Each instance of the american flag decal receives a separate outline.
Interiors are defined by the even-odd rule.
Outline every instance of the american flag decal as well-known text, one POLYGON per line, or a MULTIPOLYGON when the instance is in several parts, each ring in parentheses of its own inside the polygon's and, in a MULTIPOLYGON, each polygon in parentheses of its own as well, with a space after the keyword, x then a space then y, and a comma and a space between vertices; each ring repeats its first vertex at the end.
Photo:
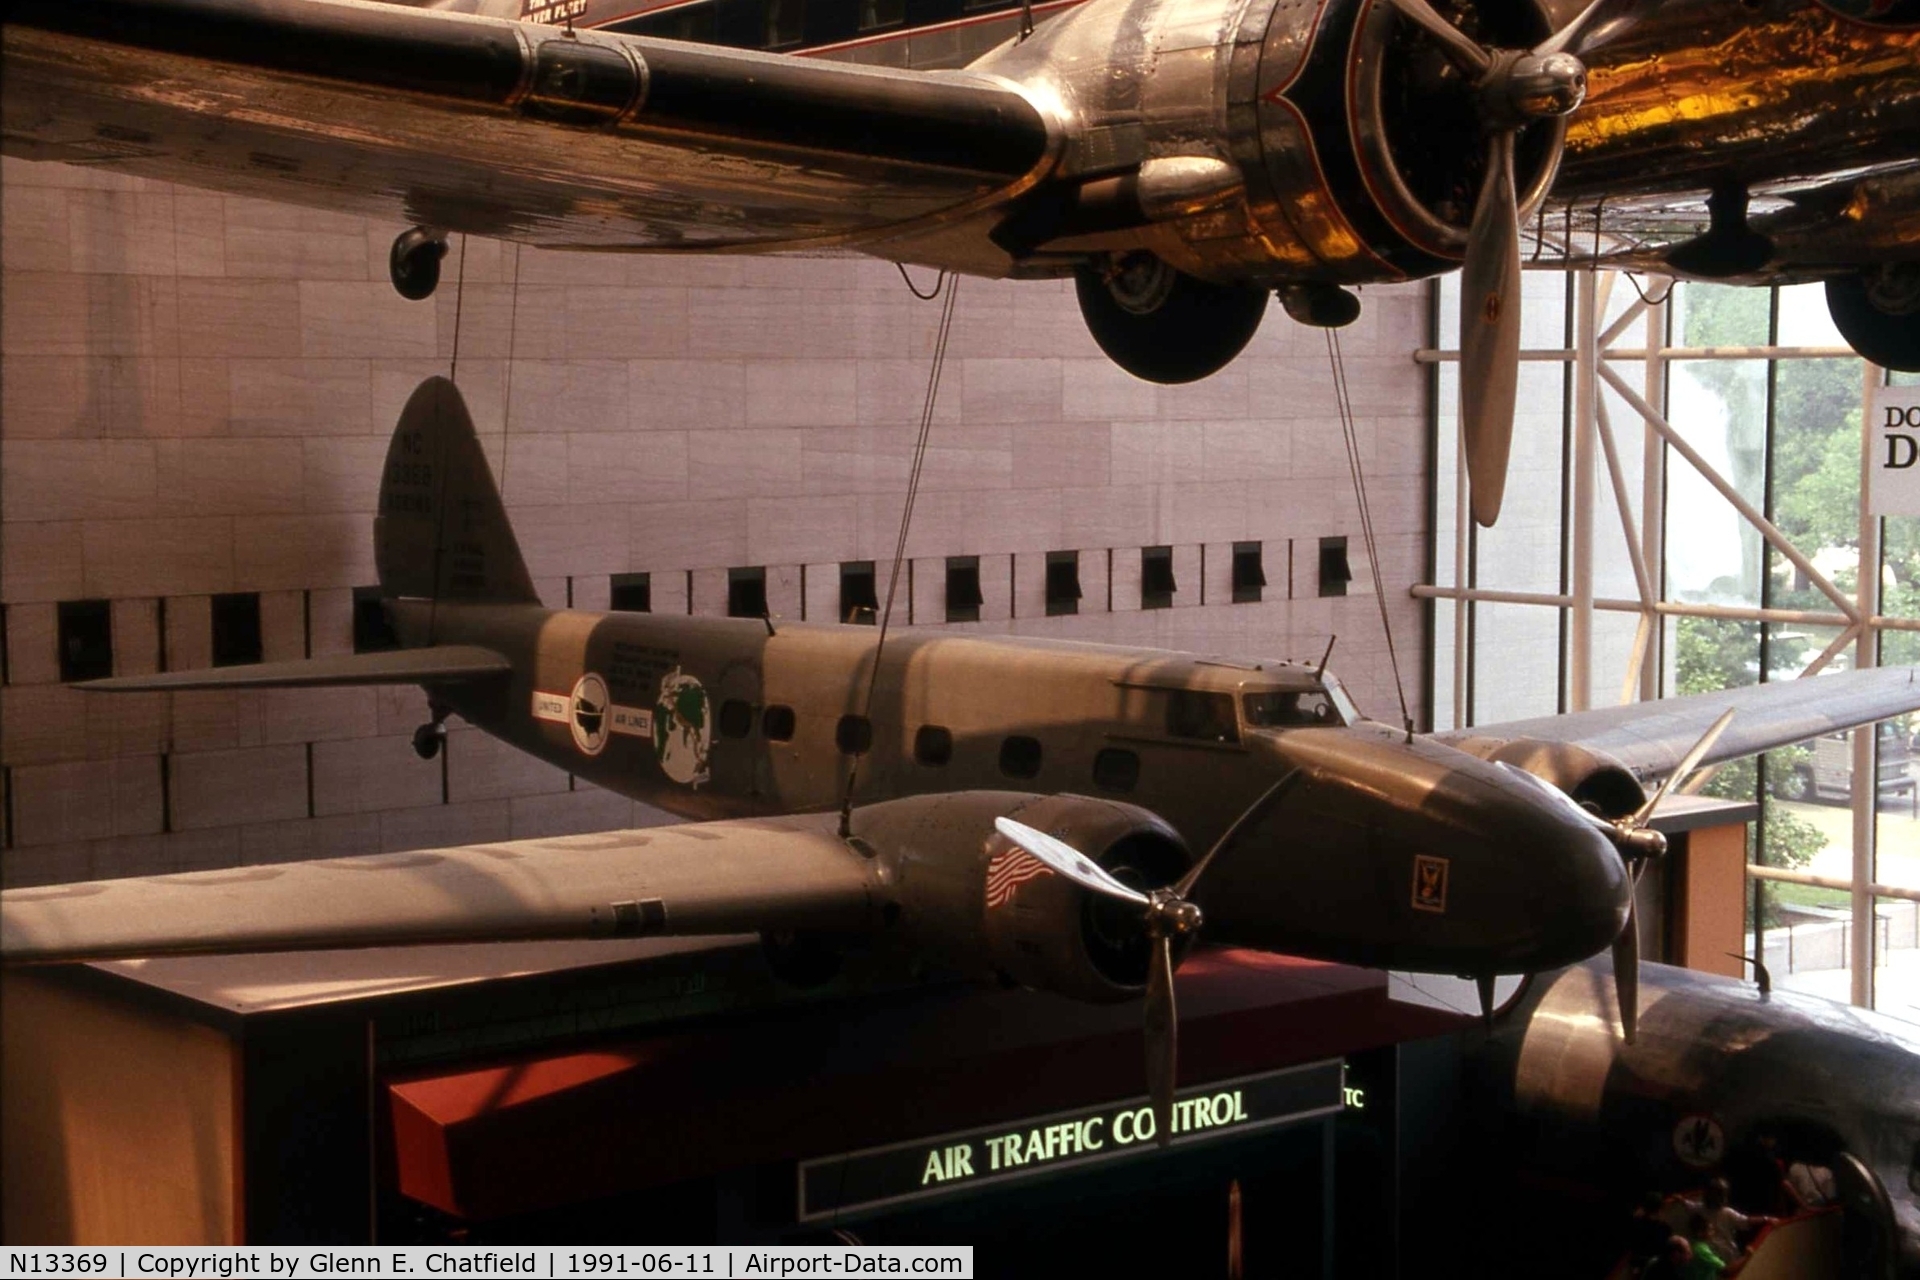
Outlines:
POLYGON ((992 858, 988 864, 985 883, 985 904, 988 909, 996 909, 1010 901, 1019 885, 1040 876, 1053 874, 1051 868, 1018 846, 1010 845, 992 858))

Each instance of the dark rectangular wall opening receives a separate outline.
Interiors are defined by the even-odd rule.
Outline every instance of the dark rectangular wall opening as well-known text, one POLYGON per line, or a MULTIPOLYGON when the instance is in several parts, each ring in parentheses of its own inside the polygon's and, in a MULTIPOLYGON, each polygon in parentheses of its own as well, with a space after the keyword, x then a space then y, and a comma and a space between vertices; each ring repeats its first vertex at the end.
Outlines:
POLYGON ((110 602, 104 600, 61 601, 57 607, 57 614, 60 675, 63 683, 109 677, 113 669, 112 635, 110 602))
POLYGON ((978 556, 955 556, 946 559, 945 616, 947 622, 971 622, 979 620, 983 599, 981 587, 978 556))
POLYGON ((1231 600, 1236 604, 1262 601, 1266 578, 1264 573, 1262 544, 1258 541, 1233 543, 1232 564, 1231 600))
POLYGON ((1176 589, 1172 557, 1172 548, 1168 546, 1144 547, 1141 553, 1141 608, 1146 609, 1158 609, 1171 607, 1176 589))
POLYGON ((1052 551, 1047 553, 1046 566, 1046 614, 1050 616, 1077 614, 1082 593, 1079 578, 1079 551, 1052 551))
POLYGON ((355 653, 361 653, 395 649, 399 648, 399 639, 383 606, 381 588, 374 586, 353 588, 353 643, 355 653))
POLYGON ((611 574, 610 585, 609 608, 616 611, 652 612, 650 573, 611 574))
POLYGON ((263 649, 260 598, 258 593, 215 594, 210 600, 210 615, 212 639, 212 662, 215 667, 254 664, 262 661, 263 649))
POLYGON ((768 615, 765 574, 765 567, 742 567, 728 569, 728 616, 762 618, 768 615))
POLYGON ((1319 597, 1334 597, 1345 596, 1352 576, 1347 549, 1347 538, 1343 536, 1319 539, 1319 597))
POLYGON ((874 561, 845 562, 840 565, 839 602, 839 621, 844 623, 872 625, 877 622, 879 604, 877 596, 876 567, 874 561))

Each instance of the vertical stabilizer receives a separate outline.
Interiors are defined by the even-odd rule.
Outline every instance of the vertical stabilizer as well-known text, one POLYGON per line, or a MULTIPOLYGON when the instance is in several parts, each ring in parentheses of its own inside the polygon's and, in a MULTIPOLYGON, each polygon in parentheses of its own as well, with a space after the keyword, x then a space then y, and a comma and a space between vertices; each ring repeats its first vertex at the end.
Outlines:
POLYGON ((529 603, 539 602, 463 399, 453 382, 435 375, 421 383, 405 406, 392 437, 382 477, 374 531, 375 557, 383 593, 390 597, 425 597, 476 602, 529 603))

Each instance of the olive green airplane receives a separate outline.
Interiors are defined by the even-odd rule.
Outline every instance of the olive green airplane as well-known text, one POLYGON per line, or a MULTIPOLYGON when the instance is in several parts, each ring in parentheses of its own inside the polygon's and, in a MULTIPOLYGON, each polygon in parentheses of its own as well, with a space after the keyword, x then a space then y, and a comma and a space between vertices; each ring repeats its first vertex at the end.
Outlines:
POLYGON ((1632 1037, 1639 953, 1632 885, 1665 841, 1645 824, 1668 786, 1697 767, 1920 708, 1912 668, 1851 673, 1431 736, 1365 719, 1324 664, 1219 659, 1080 643, 906 632, 881 643, 879 628, 542 608, 455 385, 434 377, 414 393, 391 440, 374 528, 376 562, 398 650, 89 682, 87 690, 128 691, 421 684, 434 717, 415 737, 422 756, 435 755, 449 714, 595 783, 701 821, 681 827, 13 890, 0 894, 0 954, 9 962, 535 938, 764 933, 793 964, 845 944, 891 941, 970 973, 1095 1001, 1145 997, 1150 1091, 1165 1117, 1174 1085, 1174 966, 1203 926, 1209 941, 1371 966, 1476 977, 1487 1000, 1494 975, 1541 972, 1614 948, 1624 1030, 1632 1037))

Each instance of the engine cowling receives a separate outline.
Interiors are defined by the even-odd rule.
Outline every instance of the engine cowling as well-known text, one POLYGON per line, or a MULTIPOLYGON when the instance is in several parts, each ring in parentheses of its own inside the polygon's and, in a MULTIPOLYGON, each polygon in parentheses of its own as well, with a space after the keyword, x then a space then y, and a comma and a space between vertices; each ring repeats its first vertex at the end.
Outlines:
POLYGON ((993 818, 1007 816, 1056 836, 1097 861, 1122 881, 1143 888, 1172 882, 1191 864, 1189 849, 1171 827, 1145 809, 1083 796, 973 791, 890 802, 859 810, 853 817, 854 840, 876 863, 881 892, 901 938, 974 977, 1007 981, 1092 1002, 1136 998, 1145 986, 1149 948, 1138 912, 1092 897, 1017 849, 994 829, 993 818))
POLYGON ((1580 804, 1609 819, 1621 819, 1634 813, 1646 802, 1646 791, 1623 764, 1604 753, 1571 744, 1526 738, 1508 739, 1473 737, 1449 741, 1450 746, 1484 760, 1510 764, 1550 783, 1580 804))

